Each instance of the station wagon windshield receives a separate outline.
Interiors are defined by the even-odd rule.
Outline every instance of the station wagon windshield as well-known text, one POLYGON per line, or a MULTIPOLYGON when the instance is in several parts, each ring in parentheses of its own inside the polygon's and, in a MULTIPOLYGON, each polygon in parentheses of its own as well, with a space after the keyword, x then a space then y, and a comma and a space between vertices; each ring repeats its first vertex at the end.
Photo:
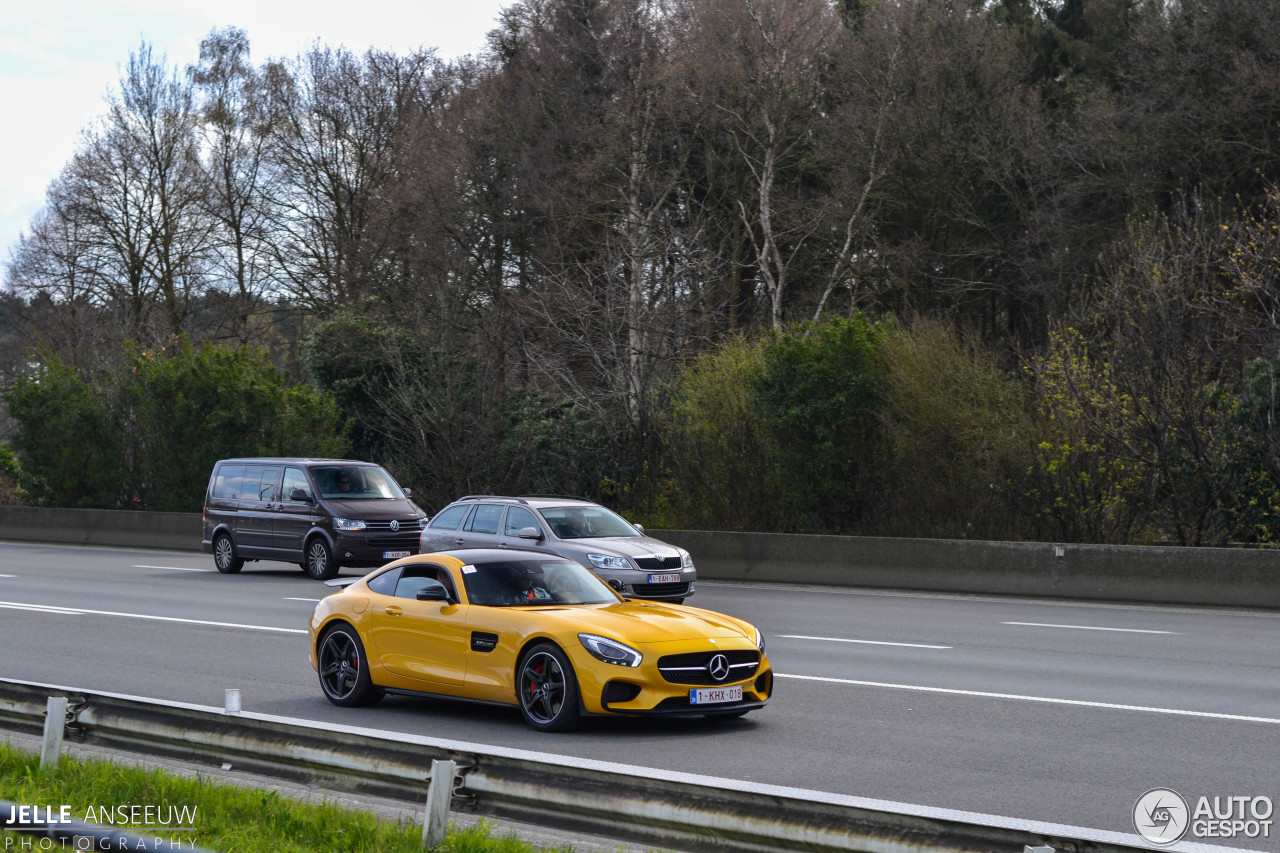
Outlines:
POLYGON ((635 537, 641 535, 633 526, 620 516, 603 507, 597 506, 545 507, 539 511, 557 537, 563 540, 600 537, 635 537))

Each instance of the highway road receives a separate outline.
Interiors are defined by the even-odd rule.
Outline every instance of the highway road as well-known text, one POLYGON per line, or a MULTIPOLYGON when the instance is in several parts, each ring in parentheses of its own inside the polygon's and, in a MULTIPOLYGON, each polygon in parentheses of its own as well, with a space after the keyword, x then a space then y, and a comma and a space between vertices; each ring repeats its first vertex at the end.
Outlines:
MULTIPOLYGON (((220 576, 204 554, 0 542, 0 676, 221 707, 225 688, 240 688, 244 710, 584 757, 985 814, 1131 833, 1134 802, 1150 788, 1172 788, 1195 806, 1199 797, 1280 797, 1280 613, 1113 605, 861 590, 700 582, 690 603, 744 617, 764 630, 776 676, 776 696, 766 708, 738 720, 591 720, 581 732, 557 735, 532 732, 516 711, 443 700, 392 697, 372 709, 340 709, 324 700, 306 658, 305 620, 326 589, 286 564, 250 563, 240 575, 220 576)), ((1280 851, 1280 814, 1268 837, 1201 840, 1230 847, 1280 851)))

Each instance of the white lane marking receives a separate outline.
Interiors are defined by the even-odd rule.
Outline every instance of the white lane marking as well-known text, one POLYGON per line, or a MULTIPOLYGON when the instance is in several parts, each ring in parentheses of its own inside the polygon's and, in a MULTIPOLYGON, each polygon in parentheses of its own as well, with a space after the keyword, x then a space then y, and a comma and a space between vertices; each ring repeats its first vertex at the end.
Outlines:
POLYGON ((133 565, 132 568, 169 570, 174 571, 197 572, 212 572, 213 569, 165 566, 147 565, 133 565))
POLYGON ((798 635, 777 635, 784 638, 832 642, 881 645, 929 649, 953 649, 951 646, 879 641, 825 637, 798 635))
POLYGON ((299 629, 225 622, 143 614, 96 610, 80 608, 67 608, 55 606, 0 601, 0 608, 27 610, 74 615, 96 615, 206 626, 230 628, 278 633, 307 634, 307 630, 299 629))
POLYGON ((1280 718, 1274 718, 1145 706, 1000 693, 893 683, 889 683, 838 678, 780 673, 775 672, 775 677, 858 686, 885 688, 982 698, 992 698, 1114 710, 1138 711, 1160 714, 1273 724, 1280 724, 1280 718))
POLYGON ((1181 632, 1175 632, 1158 630, 1136 629, 1105 627, 1095 626, 1042 623, 1018 622, 1008 621, 1001 624, 1017 626, 1069 629, 1150 634, 1171 635, 1179 635, 1181 632))
POLYGON ((16 575, 8 574, 0 574, 0 578, 14 578, 18 577, 16 575))
POLYGON ((324 599, 319 599, 299 597, 286 597, 282 600, 292 601, 311 602, 319 602, 324 599))
POLYGON ((0 602, 0 608, 10 609, 25 610, 36 612, 60 614, 65 615, 80 615, 80 611, 71 609, 52 606, 33 605, 29 605, 5 603, 0 602))

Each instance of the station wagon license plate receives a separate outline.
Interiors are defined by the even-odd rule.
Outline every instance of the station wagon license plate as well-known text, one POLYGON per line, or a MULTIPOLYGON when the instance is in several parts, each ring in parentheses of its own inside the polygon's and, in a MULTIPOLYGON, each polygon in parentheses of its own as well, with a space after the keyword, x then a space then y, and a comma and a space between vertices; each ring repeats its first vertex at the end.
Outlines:
POLYGON ((681 573, 665 573, 663 574, 650 574, 648 577, 648 583, 652 584, 675 583, 681 582, 681 573))
POLYGON ((383 559, 395 559, 410 556, 411 552, 406 550, 402 551, 383 551, 383 559))
POLYGON ((691 704, 698 705, 742 701, 742 685, 717 688, 705 688, 691 689, 689 696, 691 704))

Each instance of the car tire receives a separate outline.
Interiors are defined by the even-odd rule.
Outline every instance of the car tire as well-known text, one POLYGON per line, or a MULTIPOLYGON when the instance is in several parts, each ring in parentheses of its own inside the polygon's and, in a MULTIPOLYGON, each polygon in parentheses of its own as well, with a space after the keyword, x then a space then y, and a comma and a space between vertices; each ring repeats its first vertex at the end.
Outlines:
POLYGON ((334 558, 332 550, 323 537, 316 536, 307 545, 305 555, 306 559, 302 566, 304 571, 313 579, 321 581, 331 579, 337 575, 339 568, 334 558))
POLYGON ((318 674, 322 690, 329 701, 336 705, 347 707, 367 706, 378 702, 385 694, 371 683, 368 659, 357 631, 349 625, 339 624, 324 633, 317 647, 318 674))
POLYGON ((580 724, 579 691, 576 676, 569 660, 561 649, 550 643, 538 643, 522 659, 517 669, 516 690, 522 714, 527 724, 540 731, 554 732, 571 730, 580 724))
POLYGON ((212 548, 216 567, 220 573, 229 574, 237 573, 244 567, 244 560, 237 555, 233 541, 229 535, 222 533, 215 537, 212 548))

